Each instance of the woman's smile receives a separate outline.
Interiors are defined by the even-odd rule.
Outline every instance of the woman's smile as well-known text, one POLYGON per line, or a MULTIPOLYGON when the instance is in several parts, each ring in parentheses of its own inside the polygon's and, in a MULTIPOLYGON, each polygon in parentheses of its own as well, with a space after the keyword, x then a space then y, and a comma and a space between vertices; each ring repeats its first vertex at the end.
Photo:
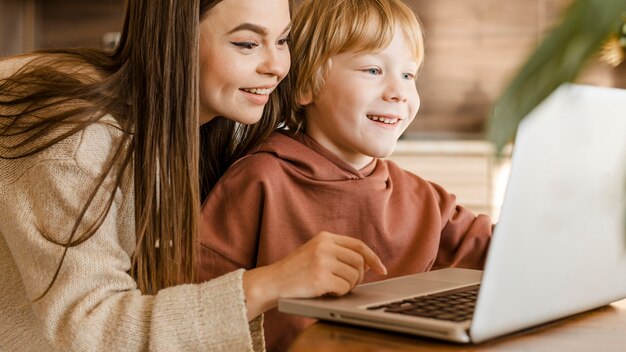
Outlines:
POLYGON ((273 91, 276 87, 275 85, 267 88, 260 87, 256 88, 241 88, 240 90, 248 101, 256 105, 264 105, 269 101, 269 96, 273 91))

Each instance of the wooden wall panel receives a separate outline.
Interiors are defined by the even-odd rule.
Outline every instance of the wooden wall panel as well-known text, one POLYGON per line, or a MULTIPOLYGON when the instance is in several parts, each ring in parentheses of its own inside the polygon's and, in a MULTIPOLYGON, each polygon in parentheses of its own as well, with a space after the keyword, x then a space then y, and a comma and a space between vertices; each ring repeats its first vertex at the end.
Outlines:
POLYGON ((35 49, 35 30, 35 0, 0 0, 0 56, 18 54, 35 49))
MULTIPOLYGON (((406 132, 405 137, 424 138, 450 137, 461 138, 483 138, 485 122, 494 101, 532 51, 553 26, 558 23, 565 9, 571 4, 572 0, 416 0, 405 0, 416 12, 424 25, 426 49, 426 61, 417 83, 422 102, 421 108, 416 119, 406 132)), ((611 69, 593 60, 581 76, 579 82, 599 85, 623 87, 626 80, 625 69, 611 69)))
POLYGON ((473 137, 480 136, 484 130, 484 123, 491 104, 530 51, 535 47, 540 36, 540 0, 509 1, 493 0, 406 0, 419 16, 424 26, 426 49, 426 61, 418 81, 418 90, 422 99, 422 106, 417 118, 407 132, 406 136, 417 136, 450 133, 473 137))
POLYGON ((123 24, 124 0, 103 0, 95 1, 73 0, 48 0, 40 1, 39 16, 40 20, 37 39, 38 45, 43 48, 62 47, 72 47, 83 46, 101 48, 103 35, 108 32, 121 31, 123 24))

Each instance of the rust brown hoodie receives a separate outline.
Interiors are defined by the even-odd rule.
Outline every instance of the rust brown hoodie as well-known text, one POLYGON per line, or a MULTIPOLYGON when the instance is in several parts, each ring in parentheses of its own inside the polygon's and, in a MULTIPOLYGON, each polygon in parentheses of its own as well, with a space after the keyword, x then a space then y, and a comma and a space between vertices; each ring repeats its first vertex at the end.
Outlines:
MULTIPOLYGON (((236 162, 219 181, 203 205, 200 236, 199 280, 207 280, 239 268, 251 268, 270 264, 282 258, 320 232, 325 231, 351 236, 362 240, 374 250, 388 269, 388 277, 392 277, 446 267, 482 268, 492 229, 490 218, 484 215, 477 216, 455 203, 455 196, 448 193, 441 187, 402 169, 391 161, 376 159, 362 170, 356 170, 303 133, 280 132, 272 135, 255 151, 236 162)), ((284 314, 271 309, 265 316, 265 332, 268 351, 284 351, 301 330, 314 320, 284 314)), ((364 283, 385 278, 370 271, 364 276, 364 283)))

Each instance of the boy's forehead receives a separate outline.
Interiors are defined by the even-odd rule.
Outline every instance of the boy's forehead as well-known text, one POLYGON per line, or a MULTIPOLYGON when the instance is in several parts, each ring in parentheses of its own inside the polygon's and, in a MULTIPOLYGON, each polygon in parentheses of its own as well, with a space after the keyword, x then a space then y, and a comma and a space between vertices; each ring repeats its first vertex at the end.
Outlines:
POLYGON ((376 50, 356 52, 350 51, 340 54, 353 59, 383 58, 398 59, 409 60, 417 62, 418 58, 413 54, 413 50, 407 47, 402 50, 387 51, 378 49, 376 50))
POLYGON ((390 56, 401 59, 412 60, 419 64, 422 60, 419 48, 415 46, 416 42, 409 39, 410 34, 403 30, 398 26, 393 34, 390 41, 380 46, 374 46, 373 43, 361 43, 360 47, 346 48, 338 53, 330 56, 330 58, 340 55, 357 59, 371 57, 373 58, 390 56))

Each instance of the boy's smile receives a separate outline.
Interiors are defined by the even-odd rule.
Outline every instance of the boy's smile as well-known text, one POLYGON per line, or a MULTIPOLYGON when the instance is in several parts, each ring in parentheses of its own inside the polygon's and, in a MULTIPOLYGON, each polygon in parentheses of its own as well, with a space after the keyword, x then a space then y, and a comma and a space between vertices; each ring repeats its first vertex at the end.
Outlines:
POLYGON ((388 125, 395 125, 400 121, 403 119, 401 117, 392 115, 376 114, 374 115, 370 114, 366 117, 373 121, 388 125))
POLYGON ((397 26, 393 38, 389 45, 381 51, 360 53, 347 52, 333 56, 319 93, 309 102, 299 102, 305 105, 306 119, 305 131, 310 137, 357 169, 361 169, 375 157, 379 158, 388 156, 395 147, 397 140, 413 119, 419 108, 419 99, 414 80, 419 65, 405 38, 404 32, 397 26))

